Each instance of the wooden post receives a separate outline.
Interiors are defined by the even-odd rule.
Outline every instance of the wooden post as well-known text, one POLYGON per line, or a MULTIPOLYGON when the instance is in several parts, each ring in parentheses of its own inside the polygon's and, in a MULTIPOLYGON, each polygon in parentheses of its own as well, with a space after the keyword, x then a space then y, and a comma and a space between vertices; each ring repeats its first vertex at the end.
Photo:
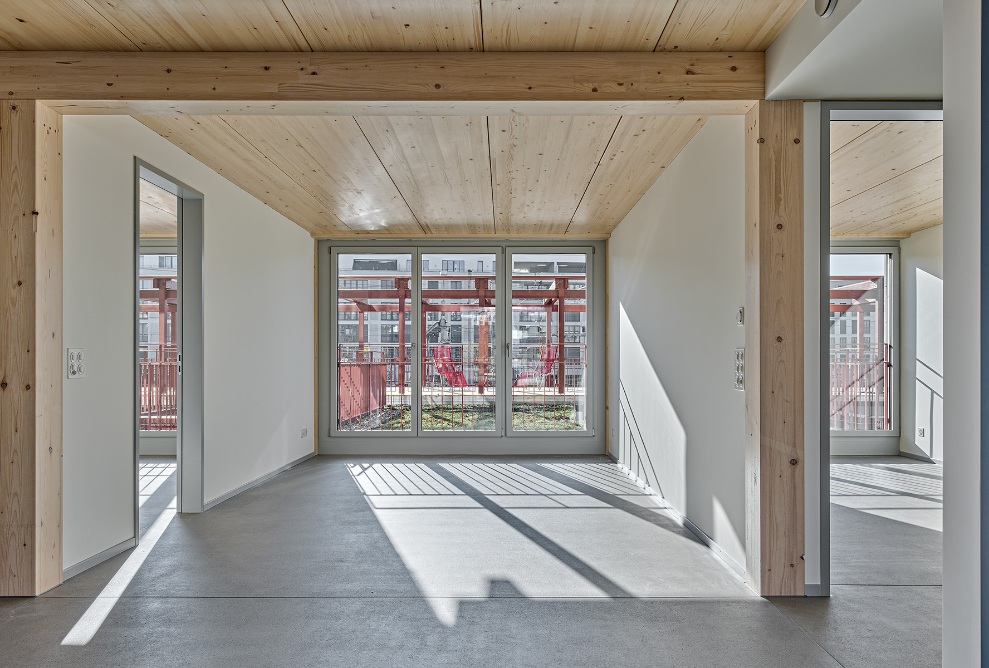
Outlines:
POLYGON ((800 596, 804 595, 803 338, 803 109, 801 101, 761 101, 746 116, 745 161, 746 183, 746 362, 745 395, 747 431, 746 458, 746 542, 747 576, 751 586, 763 596, 800 596))
POLYGON ((62 155, 61 116, 46 106, 33 101, 0 100, 0 596, 35 596, 62 583, 62 517, 61 498, 62 432, 62 155))

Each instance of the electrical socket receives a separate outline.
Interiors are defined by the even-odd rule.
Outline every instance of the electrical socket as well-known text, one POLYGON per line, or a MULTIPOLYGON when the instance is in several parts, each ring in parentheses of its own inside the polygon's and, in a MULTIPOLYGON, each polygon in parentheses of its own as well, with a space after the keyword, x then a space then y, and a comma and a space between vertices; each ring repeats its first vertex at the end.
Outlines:
POLYGON ((85 377, 88 362, 85 349, 79 349, 67 348, 67 355, 66 375, 68 379, 75 379, 85 377))
POLYGON ((304 438, 307 437, 308 433, 308 428, 302 428, 300 438, 304 438))
POLYGON ((918 429, 918 437, 923 438, 925 437, 925 428, 921 427, 919 428, 918 429))

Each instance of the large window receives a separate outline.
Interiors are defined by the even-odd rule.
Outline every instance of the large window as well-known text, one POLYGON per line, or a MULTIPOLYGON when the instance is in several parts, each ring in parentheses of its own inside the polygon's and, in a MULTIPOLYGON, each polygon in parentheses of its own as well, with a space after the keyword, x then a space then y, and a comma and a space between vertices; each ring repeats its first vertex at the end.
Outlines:
POLYGON ((337 300, 336 312, 337 428, 341 431, 411 431, 413 422, 411 396, 412 370, 412 354, 410 273, 411 255, 407 253, 383 254, 348 253, 338 255, 337 300))
POLYGON ((423 255, 423 266, 441 267, 441 272, 425 271, 422 278, 421 307, 421 363, 422 367, 421 410, 422 431, 496 431, 496 372, 497 336, 496 303, 497 283, 495 274, 478 273, 467 280, 435 280, 438 276, 451 271, 462 272, 468 261, 492 264, 496 255, 490 254, 468 256, 458 253, 429 253, 423 255))
POLYGON ((889 432, 894 428, 893 375, 893 319, 890 311, 892 290, 893 254, 878 252, 833 252, 830 261, 830 313, 829 336, 830 378, 830 425, 832 431, 851 433, 874 432, 889 432))
POLYGON ((513 380, 511 397, 512 413, 512 429, 516 431, 545 431, 578 430, 585 429, 587 280, 585 255, 539 253, 535 254, 512 254, 512 324, 511 359, 513 380))
POLYGON ((451 248, 427 247, 381 252, 334 250, 334 307, 332 311, 332 421, 334 434, 364 433, 427 435, 473 434, 500 437, 561 433, 592 436, 587 407, 589 314, 588 252, 519 251, 494 245, 465 251, 451 248), (498 261, 507 252, 509 262, 498 261))

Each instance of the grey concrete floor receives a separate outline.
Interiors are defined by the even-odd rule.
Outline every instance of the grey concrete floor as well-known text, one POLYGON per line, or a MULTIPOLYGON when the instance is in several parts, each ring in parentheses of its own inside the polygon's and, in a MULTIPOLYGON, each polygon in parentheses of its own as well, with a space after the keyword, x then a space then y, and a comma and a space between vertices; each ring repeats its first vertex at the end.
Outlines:
POLYGON ((832 596, 828 599, 787 599, 774 602, 846 668, 888 666, 900 668, 927 668, 941 665, 942 498, 942 466, 901 457, 833 457, 831 467, 831 556, 832 596))
MULTIPOLYGON (((598 458, 485 460, 414 459, 358 461, 320 457, 299 466, 201 515, 176 515, 87 645, 60 645, 132 553, 121 554, 37 599, 0 599, 0 666, 405 666, 690 666, 789 667, 929 664, 901 659, 864 663, 857 648, 876 653, 867 642, 890 649, 907 629, 892 619, 872 617, 876 610, 895 611, 905 604, 934 606, 938 588, 904 602, 905 589, 885 588, 881 602, 859 588, 841 589, 831 601, 759 599, 732 571, 608 461, 598 458)), ((175 492, 167 478, 142 504, 142 531, 164 510, 175 492)), ((915 610, 915 627, 921 628, 925 613, 915 610)))

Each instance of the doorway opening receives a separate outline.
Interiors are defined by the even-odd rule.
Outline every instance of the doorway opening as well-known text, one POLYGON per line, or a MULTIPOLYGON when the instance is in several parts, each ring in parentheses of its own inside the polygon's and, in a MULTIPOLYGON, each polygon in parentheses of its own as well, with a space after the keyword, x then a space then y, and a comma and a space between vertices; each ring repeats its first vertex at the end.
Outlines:
POLYGON ((202 512, 202 268, 202 194, 138 160, 135 167, 136 231, 135 369, 137 428, 135 443, 136 483, 135 527, 137 540, 164 511, 202 512))
POLYGON ((897 608, 926 616, 933 630, 940 630, 942 566, 943 457, 943 382, 942 117, 939 104, 907 103, 829 103, 822 110, 822 254, 824 306, 821 346, 824 356, 822 389, 821 532, 823 593, 865 600, 878 617, 895 617, 897 608))

